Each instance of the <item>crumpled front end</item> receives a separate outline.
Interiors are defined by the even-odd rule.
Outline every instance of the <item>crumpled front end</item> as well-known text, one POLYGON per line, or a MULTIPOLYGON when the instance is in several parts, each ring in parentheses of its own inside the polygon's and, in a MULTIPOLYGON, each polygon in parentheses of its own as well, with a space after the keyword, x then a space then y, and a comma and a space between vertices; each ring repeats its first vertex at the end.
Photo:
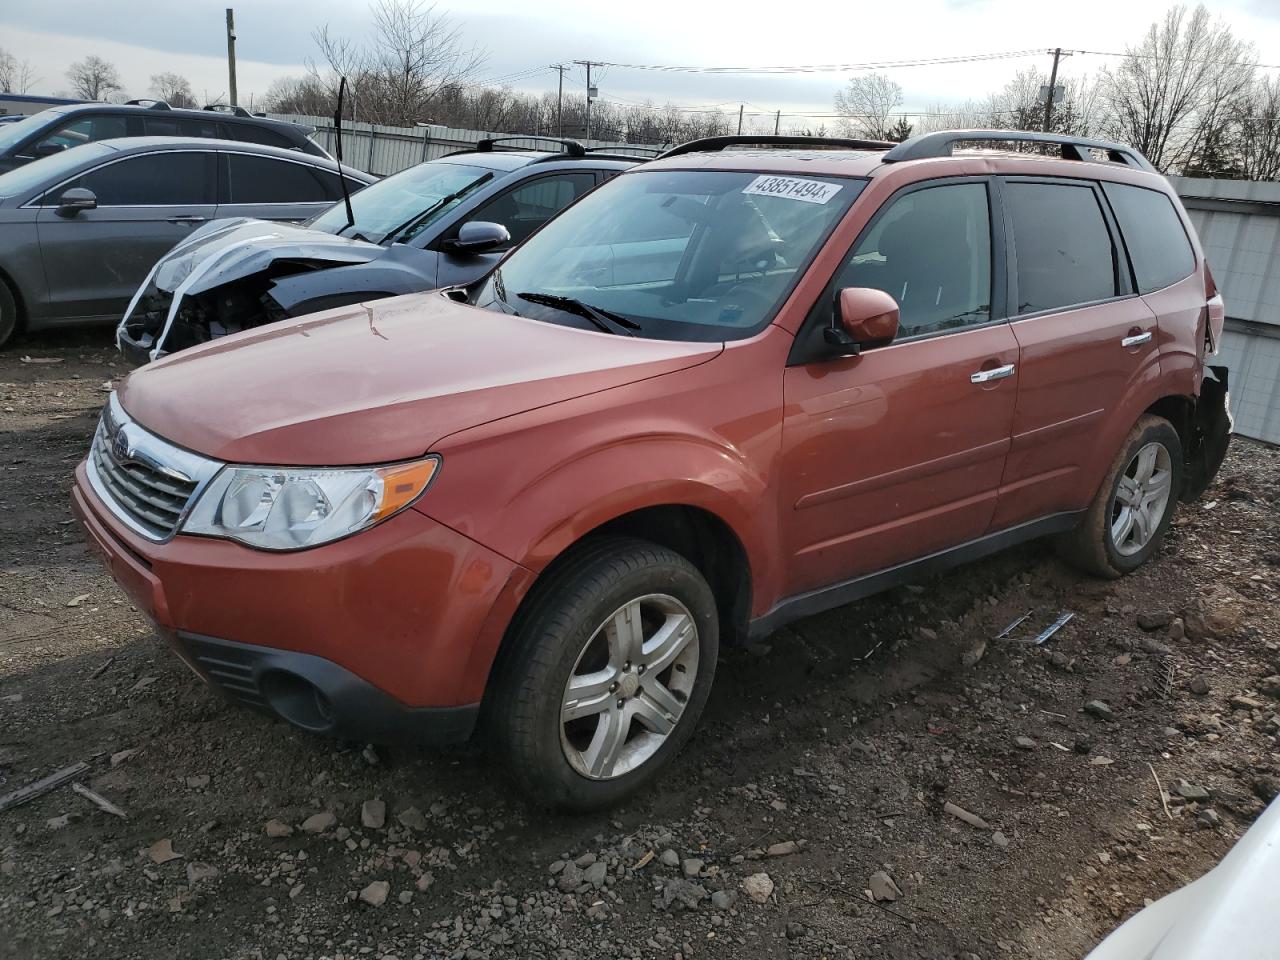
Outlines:
POLYGON ((385 253, 384 247, 295 226, 240 218, 210 223, 176 247, 156 264, 131 302, 117 330, 117 346, 129 360, 141 364, 214 339, 283 319, 290 314, 269 294, 274 284, 282 278, 338 266, 368 263, 385 253))

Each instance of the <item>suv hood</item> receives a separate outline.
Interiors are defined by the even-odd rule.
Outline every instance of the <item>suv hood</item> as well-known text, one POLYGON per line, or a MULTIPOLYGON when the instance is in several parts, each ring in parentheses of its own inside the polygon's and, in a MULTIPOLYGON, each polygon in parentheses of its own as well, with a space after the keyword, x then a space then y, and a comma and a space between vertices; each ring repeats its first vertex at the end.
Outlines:
POLYGON ((394 298, 295 319, 229 337, 179 353, 133 372, 118 390, 121 404, 141 425, 172 442, 222 461, 270 465, 337 465, 388 462, 420 456, 448 434, 532 409, 682 369, 710 360, 723 349, 720 343, 688 343, 637 339, 561 326, 458 304, 439 292, 394 298))
POLYGON ((300 226, 245 218, 215 221, 199 229, 162 259, 155 269, 153 281, 158 290, 173 294, 185 282, 185 294, 196 294, 263 270, 278 260, 306 261, 328 265, 364 263, 385 255, 387 248, 365 241, 355 240, 300 226))

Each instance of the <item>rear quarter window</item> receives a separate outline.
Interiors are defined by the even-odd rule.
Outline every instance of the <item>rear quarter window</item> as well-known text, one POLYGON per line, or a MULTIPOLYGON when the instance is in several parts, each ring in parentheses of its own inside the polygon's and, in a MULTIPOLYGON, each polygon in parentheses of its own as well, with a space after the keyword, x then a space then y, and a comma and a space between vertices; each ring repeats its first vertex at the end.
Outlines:
POLYGON ((1135 186, 1103 182, 1103 188, 1119 223, 1134 271, 1139 292, 1145 294, 1168 286, 1189 276, 1195 270, 1195 255, 1187 234, 1170 198, 1162 192, 1135 186))
POLYGON ((226 127, 231 139, 246 142, 288 149, 296 149, 296 144, 287 137, 271 129, 251 123, 235 123, 227 122, 226 127))

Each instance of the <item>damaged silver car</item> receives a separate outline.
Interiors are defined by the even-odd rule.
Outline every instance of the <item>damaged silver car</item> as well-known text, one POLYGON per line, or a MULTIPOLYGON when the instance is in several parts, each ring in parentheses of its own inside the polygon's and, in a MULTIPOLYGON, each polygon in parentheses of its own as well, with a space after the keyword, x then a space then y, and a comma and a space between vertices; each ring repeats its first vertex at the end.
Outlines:
POLYGON ((144 363, 198 344, 283 319, 375 299, 471 282, 483 276, 505 253, 574 200, 643 158, 589 150, 574 141, 554 141, 555 151, 512 148, 505 139, 481 140, 474 149, 423 163, 374 184, 298 227, 245 218, 212 222, 194 233, 158 262, 131 301, 117 330, 117 346, 132 362, 144 363))

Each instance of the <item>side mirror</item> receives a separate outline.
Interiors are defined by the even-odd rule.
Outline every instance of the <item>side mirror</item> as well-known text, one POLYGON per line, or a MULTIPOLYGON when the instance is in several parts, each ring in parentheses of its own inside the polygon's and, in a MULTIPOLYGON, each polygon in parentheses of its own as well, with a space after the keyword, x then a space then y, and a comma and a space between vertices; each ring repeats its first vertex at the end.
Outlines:
POLYGON ((73 218, 81 212, 96 209, 97 205, 96 195, 90 189, 79 187, 69 189, 61 195, 55 212, 60 216, 66 218, 73 218))
POLYGON ((68 148, 66 144, 56 143, 41 143, 36 146, 33 152, 36 157, 43 157, 50 156, 64 151, 68 148))
POLYGON ((838 290, 835 304, 836 322, 825 331, 826 342, 847 355, 857 355, 863 347, 881 346, 892 342, 898 331, 900 311, 897 302, 888 293, 872 288, 851 287, 838 290))
POLYGON ((501 224, 481 221, 471 221, 462 225, 456 238, 445 242, 446 249, 452 252, 475 254, 485 253, 509 244, 511 240, 510 234, 506 227, 501 224))

